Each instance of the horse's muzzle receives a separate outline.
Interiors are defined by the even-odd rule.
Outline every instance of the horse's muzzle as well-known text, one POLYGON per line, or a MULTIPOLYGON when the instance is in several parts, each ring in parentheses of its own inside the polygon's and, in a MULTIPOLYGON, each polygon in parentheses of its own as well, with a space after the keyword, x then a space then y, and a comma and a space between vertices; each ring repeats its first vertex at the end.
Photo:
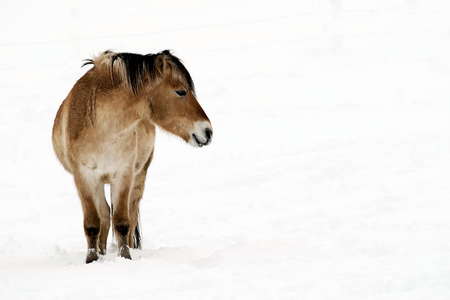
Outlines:
POLYGON ((192 134, 192 137, 198 146, 199 147, 205 146, 210 144, 212 139, 212 130, 208 128, 204 132, 204 137, 207 139, 204 141, 199 139, 196 134, 192 134))
POLYGON ((210 144, 212 140, 213 133, 212 128, 211 128, 209 123, 206 124, 209 126, 205 126, 206 125, 205 123, 207 122, 202 122, 203 124, 202 123, 203 126, 198 126, 195 131, 193 134, 192 132, 190 144, 195 147, 202 147, 210 144))

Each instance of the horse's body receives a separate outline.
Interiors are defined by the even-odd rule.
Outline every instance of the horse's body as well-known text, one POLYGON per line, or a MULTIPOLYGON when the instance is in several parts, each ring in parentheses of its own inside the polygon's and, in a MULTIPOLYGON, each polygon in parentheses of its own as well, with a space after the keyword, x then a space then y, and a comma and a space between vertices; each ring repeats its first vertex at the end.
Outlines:
POLYGON ((54 149, 58 158, 66 170, 73 174, 81 201, 84 215, 84 228, 88 246, 87 263, 98 259, 98 252, 105 255, 107 239, 111 221, 111 211, 104 194, 104 184, 111 184, 112 224, 118 240, 119 256, 130 258, 129 247, 139 247, 138 212, 139 203, 142 198, 147 170, 152 159, 155 139, 155 125, 180 137, 192 145, 200 147, 210 143, 212 136, 211 124, 196 99, 192 80, 188 72, 179 60, 167 50, 156 54, 142 55, 127 53, 115 53, 107 51, 86 63, 94 65, 86 74, 79 79, 60 107, 55 119, 52 136, 54 149))

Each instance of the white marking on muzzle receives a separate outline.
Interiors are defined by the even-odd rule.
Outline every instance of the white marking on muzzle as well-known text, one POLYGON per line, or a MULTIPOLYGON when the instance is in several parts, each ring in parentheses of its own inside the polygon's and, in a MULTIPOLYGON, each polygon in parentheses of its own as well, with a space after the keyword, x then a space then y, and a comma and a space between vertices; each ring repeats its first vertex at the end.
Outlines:
POLYGON ((194 123, 194 127, 189 142, 190 145, 194 147, 201 147, 210 144, 212 139, 213 132, 212 127, 210 123, 206 121, 201 121, 203 122, 198 122, 194 123))

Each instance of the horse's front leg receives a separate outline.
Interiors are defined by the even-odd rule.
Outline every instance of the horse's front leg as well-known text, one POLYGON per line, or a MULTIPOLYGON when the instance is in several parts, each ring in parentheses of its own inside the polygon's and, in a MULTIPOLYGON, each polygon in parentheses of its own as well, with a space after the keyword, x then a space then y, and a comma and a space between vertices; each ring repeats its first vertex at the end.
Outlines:
POLYGON ((113 214, 112 220, 114 229, 118 242, 119 256, 129 259, 131 259, 128 243, 130 233, 130 226, 129 207, 131 188, 133 185, 133 177, 132 171, 117 178, 111 185, 112 192, 113 214))
POLYGON ((106 200, 104 192, 104 184, 99 184, 97 191, 97 195, 99 196, 98 203, 98 211, 100 216, 101 222, 100 232, 99 234, 98 243, 99 251, 101 255, 105 255, 106 253, 107 240, 110 227, 111 220, 110 213, 110 208, 106 200))
POLYGON ((130 231, 128 243, 129 246, 134 248, 141 249, 139 227, 138 221, 139 217, 139 204, 144 192, 145 182, 147 170, 152 160, 153 156, 153 149, 149 157, 139 173, 135 175, 134 179, 133 188, 131 192, 130 203, 130 231))
POLYGON ((98 189, 96 189, 92 181, 89 180, 89 178, 85 178, 75 169, 74 174, 75 183, 78 191, 82 206, 83 210, 84 220, 84 229, 87 241, 88 249, 86 259, 86 263, 91 263, 99 258, 98 253, 98 241, 100 230, 101 220, 97 209, 96 202, 96 197, 95 193, 98 189))

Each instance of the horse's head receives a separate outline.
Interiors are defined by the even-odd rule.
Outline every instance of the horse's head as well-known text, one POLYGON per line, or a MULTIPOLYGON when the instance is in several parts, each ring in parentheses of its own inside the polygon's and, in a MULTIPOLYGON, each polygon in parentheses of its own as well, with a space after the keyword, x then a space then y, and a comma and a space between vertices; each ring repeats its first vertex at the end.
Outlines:
MULTIPOLYGON (((213 133, 210 121, 196 99, 194 85, 191 76, 180 60, 166 49, 160 53, 144 55, 129 53, 115 53, 107 51, 103 54, 109 57, 112 74, 117 74, 131 92, 148 103, 150 110, 151 119, 161 128, 180 137, 193 146, 200 147, 210 144, 213 133)), ((87 64, 94 62, 90 60, 87 64)))
POLYGON ((171 54, 168 50, 157 54, 155 61, 155 83, 151 85, 149 93, 149 103, 153 121, 163 129, 180 137, 188 143, 195 147, 200 147, 210 144, 213 133, 211 124, 207 116, 202 108, 197 101, 193 82, 189 73, 179 59, 171 54))

